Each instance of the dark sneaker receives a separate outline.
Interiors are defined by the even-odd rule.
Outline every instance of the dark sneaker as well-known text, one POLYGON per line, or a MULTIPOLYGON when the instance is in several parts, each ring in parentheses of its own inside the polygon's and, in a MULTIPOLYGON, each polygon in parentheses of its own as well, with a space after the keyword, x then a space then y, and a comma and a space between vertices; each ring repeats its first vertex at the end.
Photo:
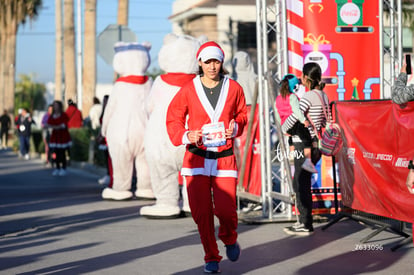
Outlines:
POLYGON ((226 254, 229 260, 233 262, 237 261, 239 258, 241 251, 239 244, 236 242, 235 244, 231 245, 226 245, 226 254))
POLYGON ((212 262, 207 262, 204 266, 204 273, 219 273, 221 272, 219 268, 219 263, 216 261, 210 261, 212 262))
POLYGON ((307 236, 308 236, 314 233, 313 227, 308 228, 303 225, 304 224, 298 224, 300 225, 295 224, 295 225, 288 227, 284 228, 284 232, 290 235, 307 236))

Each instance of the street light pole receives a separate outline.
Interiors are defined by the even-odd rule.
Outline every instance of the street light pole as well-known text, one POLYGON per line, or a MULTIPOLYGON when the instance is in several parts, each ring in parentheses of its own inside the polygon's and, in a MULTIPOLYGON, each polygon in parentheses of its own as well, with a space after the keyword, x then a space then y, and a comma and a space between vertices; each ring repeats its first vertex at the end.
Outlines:
POLYGON ((77 104, 79 109, 81 110, 83 104, 82 99, 83 95, 82 88, 82 27, 81 22, 82 24, 81 5, 81 0, 77 0, 77 104))

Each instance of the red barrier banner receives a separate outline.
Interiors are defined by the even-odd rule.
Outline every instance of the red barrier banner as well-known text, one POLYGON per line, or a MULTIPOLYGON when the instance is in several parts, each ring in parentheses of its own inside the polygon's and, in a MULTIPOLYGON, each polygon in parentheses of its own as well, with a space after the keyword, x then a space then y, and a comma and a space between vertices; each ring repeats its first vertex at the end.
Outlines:
POLYGON ((340 184, 343 205, 365 212, 407 222, 414 222, 414 195, 410 194, 406 186, 407 168, 409 160, 413 159, 414 153, 414 145, 411 140, 414 135, 414 102, 410 102, 404 106, 395 104, 388 100, 372 101, 342 101, 335 102, 334 107, 336 114, 336 119, 342 128, 344 140, 344 146, 338 156, 340 184))
MULTIPOLYGON (((244 179, 242 184, 244 191, 254 195, 261 196, 261 170, 260 163, 261 165, 260 154, 260 139, 259 116, 259 107, 260 106, 256 105, 250 138, 249 147, 248 145, 249 150, 245 153, 244 151, 247 138, 248 124, 244 129, 243 133, 240 137, 236 138, 237 149, 236 156, 239 167, 239 179, 241 171, 240 167, 242 160, 244 154, 247 154, 246 159, 246 164, 244 174, 244 179)), ((250 120, 251 106, 247 106, 247 115, 250 120)))

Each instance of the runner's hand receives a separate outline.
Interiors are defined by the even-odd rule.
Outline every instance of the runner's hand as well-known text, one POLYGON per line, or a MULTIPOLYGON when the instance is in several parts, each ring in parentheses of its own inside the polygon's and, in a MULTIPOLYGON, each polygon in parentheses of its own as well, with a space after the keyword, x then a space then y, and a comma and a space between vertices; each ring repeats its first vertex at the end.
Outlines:
POLYGON ((411 194, 414 194, 414 170, 412 169, 410 169, 407 177, 406 184, 406 185, 408 189, 411 194))
POLYGON ((201 130, 196 130, 194 131, 189 131, 187 134, 188 140, 192 143, 199 143, 201 139, 202 135, 201 130))
POLYGON ((232 138, 233 136, 235 124, 234 119, 232 119, 229 124, 229 128, 227 129, 226 130, 225 135, 226 139, 232 138))

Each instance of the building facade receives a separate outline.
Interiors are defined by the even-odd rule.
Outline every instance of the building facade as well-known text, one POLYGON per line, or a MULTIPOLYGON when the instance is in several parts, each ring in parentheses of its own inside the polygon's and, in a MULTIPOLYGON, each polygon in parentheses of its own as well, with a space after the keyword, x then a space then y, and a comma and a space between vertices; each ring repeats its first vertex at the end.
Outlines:
POLYGON ((231 62, 233 55, 238 51, 244 51, 248 52, 253 62, 257 59, 256 46, 256 0, 177 0, 173 2, 172 14, 169 19, 172 23, 172 31, 177 34, 187 34, 196 37, 203 35, 207 36, 208 40, 213 40, 221 45, 225 53, 225 66, 227 70, 232 71, 231 62))

